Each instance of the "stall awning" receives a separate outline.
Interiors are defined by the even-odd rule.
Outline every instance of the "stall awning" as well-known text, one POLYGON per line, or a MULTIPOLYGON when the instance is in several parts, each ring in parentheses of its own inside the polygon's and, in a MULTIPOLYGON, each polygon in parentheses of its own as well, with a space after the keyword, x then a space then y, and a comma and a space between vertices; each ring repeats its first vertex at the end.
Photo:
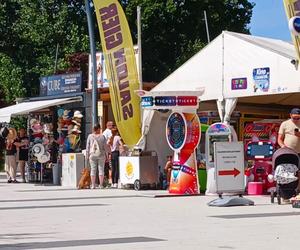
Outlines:
POLYGON ((35 101, 31 101, 25 102, 20 103, 0 109, 0 123, 9 123, 11 119, 11 117, 21 115, 25 115, 30 113, 36 111, 49 107, 63 104, 75 102, 82 101, 82 97, 78 96, 80 97, 73 97, 57 99, 35 101))

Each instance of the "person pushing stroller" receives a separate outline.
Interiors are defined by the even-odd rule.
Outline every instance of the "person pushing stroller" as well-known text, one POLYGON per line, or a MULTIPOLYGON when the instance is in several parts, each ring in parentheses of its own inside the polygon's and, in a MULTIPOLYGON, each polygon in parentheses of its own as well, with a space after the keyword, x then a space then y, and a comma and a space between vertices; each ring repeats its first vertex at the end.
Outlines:
POLYGON ((274 176, 277 181, 278 187, 281 194, 283 199, 288 199, 295 195, 295 189, 298 193, 300 190, 300 181, 298 181, 300 178, 299 164, 300 144, 300 108, 293 108, 290 112, 290 119, 287 120, 281 123, 278 134, 278 143, 281 148, 274 153, 273 158, 273 168, 275 172, 275 176, 274 176), (284 188, 289 189, 285 194, 280 191, 280 186, 284 189, 284 188))

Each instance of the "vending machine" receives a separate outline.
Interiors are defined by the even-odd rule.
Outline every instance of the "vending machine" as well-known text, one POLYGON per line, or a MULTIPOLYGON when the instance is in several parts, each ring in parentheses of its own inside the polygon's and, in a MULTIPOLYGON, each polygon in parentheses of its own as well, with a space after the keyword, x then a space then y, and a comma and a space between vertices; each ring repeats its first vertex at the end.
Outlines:
POLYGON ((206 161, 207 179, 206 194, 214 194, 216 193, 215 170, 214 147, 214 143, 217 142, 230 142, 237 141, 237 135, 233 127, 228 124, 222 123, 215 123, 211 125, 210 125, 206 132, 206 144, 205 151, 206 161))

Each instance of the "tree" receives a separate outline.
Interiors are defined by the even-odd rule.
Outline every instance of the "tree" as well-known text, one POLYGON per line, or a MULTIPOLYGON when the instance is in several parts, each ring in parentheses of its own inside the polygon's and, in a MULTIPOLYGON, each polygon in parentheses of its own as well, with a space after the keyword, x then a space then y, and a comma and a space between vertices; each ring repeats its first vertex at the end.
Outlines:
POLYGON ((56 53, 56 48, 59 44, 58 65, 58 69, 65 69, 69 67, 68 62, 66 59, 68 55, 77 52, 85 52, 88 48, 88 41, 86 19, 83 1, 73 0, 8 0, 0 4, 0 32, 5 35, 4 39, 0 39, 0 53, 6 54, 21 70, 20 74, 23 84, 26 89, 29 96, 37 95, 39 90, 39 78, 44 75, 54 74, 54 68, 56 53))
POLYGON ((23 81, 22 83, 21 74, 22 70, 16 65, 13 62, 9 57, 4 54, 0 53, 0 91, 1 101, 4 101, 4 103, 10 103, 14 101, 16 97, 21 97, 24 95, 25 91, 24 87, 22 85, 23 81))
POLYGON ((209 23, 210 37, 214 38, 220 34, 223 30, 227 30, 244 33, 249 33, 248 25, 250 22, 254 5, 246 0, 168 0, 164 1, 150 0, 131 0, 122 2, 125 9, 133 35, 134 39, 137 33, 136 28, 136 8, 139 4, 142 9, 142 40, 143 62, 143 76, 145 81, 161 81, 187 59, 192 55, 199 51, 199 48, 203 47, 207 42, 203 11, 206 9, 209 23))

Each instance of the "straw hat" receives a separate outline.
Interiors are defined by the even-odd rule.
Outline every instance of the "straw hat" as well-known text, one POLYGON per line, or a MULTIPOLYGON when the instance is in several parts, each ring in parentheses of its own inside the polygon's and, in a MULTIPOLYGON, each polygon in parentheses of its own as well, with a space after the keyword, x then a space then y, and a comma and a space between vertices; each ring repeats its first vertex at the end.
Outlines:
POLYGON ((74 119, 73 118, 72 123, 78 126, 81 126, 81 121, 78 121, 78 119, 76 120, 74 119))
POLYGON ((14 128, 9 128, 8 131, 9 129, 8 133, 7 138, 9 140, 15 140, 17 137, 17 133, 15 129, 14 128))
POLYGON ((78 134, 81 133, 80 127, 77 125, 75 125, 71 132, 73 133, 73 132, 78 134))
POLYGON ((83 116, 80 111, 76 110, 78 111, 75 111, 73 117, 76 118, 82 118, 83 116))

